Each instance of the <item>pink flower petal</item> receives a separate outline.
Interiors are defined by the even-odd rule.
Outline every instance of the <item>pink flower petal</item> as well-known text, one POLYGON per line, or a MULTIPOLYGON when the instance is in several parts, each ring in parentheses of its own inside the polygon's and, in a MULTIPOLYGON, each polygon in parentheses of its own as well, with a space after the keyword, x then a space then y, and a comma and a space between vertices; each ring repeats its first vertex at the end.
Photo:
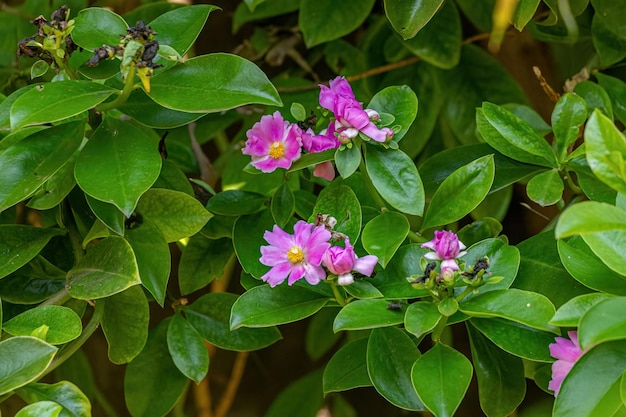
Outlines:
POLYGON ((312 285, 316 285, 322 280, 326 279, 326 274, 323 268, 318 265, 314 265, 308 264, 304 266, 305 272, 304 277, 308 283, 312 285))
POLYGON ((283 282, 287 277, 287 276, 291 270, 291 264, 288 262, 284 263, 278 264, 272 268, 265 274, 260 278, 264 281, 268 282, 271 287, 273 287, 283 282))
POLYGON ((375 267, 378 262, 378 257, 371 255, 367 255, 356 260, 352 269, 355 271, 360 273, 366 276, 371 276, 375 267))

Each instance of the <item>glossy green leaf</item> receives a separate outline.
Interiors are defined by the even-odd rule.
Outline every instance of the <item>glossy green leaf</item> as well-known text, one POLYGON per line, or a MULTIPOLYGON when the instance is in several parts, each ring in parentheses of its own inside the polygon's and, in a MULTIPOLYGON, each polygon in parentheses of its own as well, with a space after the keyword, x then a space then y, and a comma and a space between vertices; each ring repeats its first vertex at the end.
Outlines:
POLYGON ((156 138, 132 123, 112 118, 105 118, 103 122, 93 135, 78 157, 75 168, 75 175, 77 183, 85 193, 98 200, 114 204, 128 217, 132 214, 140 197, 156 180, 159 175, 161 167, 161 157, 158 152, 156 138))
POLYGON ((564 185, 558 169, 554 168, 553 169, 543 172, 534 176, 527 184, 527 193, 529 198, 541 206, 547 206, 555 204, 561 200, 564 189, 564 185))
POLYGON ((605 13, 603 9, 602 13, 595 13, 591 22, 591 37, 595 48, 599 56, 600 65, 604 67, 609 67, 626 57, 626 53, 621 46, 626 38, 626 32, 621 37, 619 33, 621 27, 608 25, 606 21, 601 15, 605 13))
POLYGON ((358 240, 361 229, 362 215, 361 206, 359 200, 353 190, 349 187, 345 185, 340 185, 336 187, 328 188, 320 193, 311 215, 307 221, 314 224, 317 214, 326 214, 335 218, 337 223, 333 230, 348 236, 353 244, 358 240))
POLYGON ((268 198, 261 194, 253 192, 237 190, 225 190, 210 198, 207 203, 206 208, 213 213, 218 214, 232 216, 237 216, 255 213, 264 205, 268 198))
POLYGON ((242 294, 233 305, 230 320, 230 328, 234 330, 243 327, 264 327, 293 322, 307 317, 317 312, 329 301, 328 297, 300 286, 289 286, 284 284, 273 288, 266 285, 256 287, 242 294))
POLYGON ((186 54, 189 49, 193 44, 203 28, 210 13, 215 10, 219 10, 219 7, 215 6, 203 4, 177 8, 161 15, 149 23, 150 28, 157 32, 156 40, 163 45, 167 45, 173 48, 182 56, 186 54))
POLYGON ((407 214, 422 215, 425 202, 424 189, 418 172, 412 160, 403 151, 389 149, 385 150, 375 146, 367 146, 365 158, 367 172, 375 188, 386 201, 393 207, 407 214))
POLYGON ((74 176, 74 169, 75 163, 80 152, 79 147, 70 158, 33 194, 27 203, 28 207, 39 210, 47 210, 59 205, 64 198, 67 197, 76 184, 74 176))
POLYGON ((150 189, 142 195, 137 206, 137 212, 142 216, 151 221, 161 232, 167 242, 173 242, 196 234, 206 223, 210 219, 211 215, 202 205, 198 200, 185 193, 178 191, 163 189, 150 189))
POLYGON ((50 67, 49 64, 42 60, 38 60, 31 66, 31 70, 30 73, 31 79, 37 78, 43 76, 47 72, 50 67))
POLYGON ((492 342, 505 351, 513 355, 530 360, 541 362, 551 362, 555 359, 550 356, 548 346, 550 343, 554 343, 554 334, 534 329, 511 321, 498 318, 473 318, 467 322, 477 329, 492 342))
POLYGON ((294 172, 302 169, 308 167, 316 165, 320 163, 333 160, 333 157, 337 149, 330 149, 321 152, 313 153, 308 153, 303 155, 293 163, 287 172, 294 172))
POLYGON ((580 345, 582 349, 587 349, 594 345, 608 341, 626 339, 626 321, 622 313, 626 304, 626 297, 613 297, 600 302, 591 307, 581 318, 578 332, 580 345))
POLYGON ((300 6, 300 2, 295 2, 292 0, 274 0, 270 1, 265 1, 255 7, 253 13, 245 3, 240 3, 236 9, 233 18, 233 32, 237 31, 241 25, 247 22, 285 14, 298 10, 300 6))
POLYGON ((119 110, 145 126, 161 129, 170 129, 183 126, 195 121, 204 116, 202 113, 187 113, 166 108, 151 100, 147 94, 142 90, 134 90, 131 94, 127 101, 117 108, 119 110))
POLYGON ((57 348, 35 337, 27 336, 17 336, 0 341, 0 356, 3 358, 19 358, 19 360, 4 360, 0 362, 0 394, 5 394, 28 383, 37 379, 46 369, 57 352, 57 348))
POLYGON ((554 168, 558 167, 557 157, 547 141, 536 132, 528 123, 504 108, 492 103, 484 102, 481 109, 477 111, 476 122, 481 135, 488 144, 501 153, 518 161, 554 168))
POLYGON ((574 93, 583 98, 587 105, 589 112, 596 110, 598 110, 606 116, 611 119, 613 118, 613 112, 611 100, 606 90, 596 83, 586 80, 576 84, 574 88, 574 93))
POLYGON ((567 162, 568 166, 572 168, 576 174, 580 186, 585 195, 591 200, 609 203, 614 203, 617 192, 599 179, 591 170, 585 155, 584 154, 573 158, 567 162))
POLYGON ((0 280, 0 299, 16 304, 34 304, 42 302, 65 287, 66 279, 66 272, 58 268, 47 261, 41 256, 37 256, 27 264, 15 272, 0 280))
POLYGON ((325 368, 323 376, 323 387, 324 393, 344 391, 360 387, 372 386, 368 372, 366 359, 368 342, 368 338, 361 338, 348 343, 340 348, 329 360, 325 368))
POLYGON ((418 276, 423 273, 420 265, 420 261, 424 254, 430 250, 422 248, 417 244, 410 244, 400 247, 395 255, 387 265, 385 269, 377 272, 376 277, 368 279, 383 295, 386 298, 390 299, 413 298, 423 297, 429 294, 427 290, 418 290, 407 284, 407 277, 417 274, 418 276))
POLYGON ((403 45, 413 53, 418 56, 426 62, 440 68, 449 69, 457 65, 460 59, 462 40, 462 29, 460 16, 458 10, 453 2, 444 2, 442 6, 439 10, 425 26, 411 39, 405 40, 403 45))
POLYGON ((424 301, 411 303, 407 308, 404 320, 405 328, 406 330, 416 336, 418 339, 434 329, 441 319, 442 316, 438 309, 437 304, 424 301))
POLYGON ((615 77, 600 73, 596 73, 595 76, 600 84, 607 92, 611 98, 615 115, 623 124, 626 120, 626 83, 620 79, 615 77))
POLYGON ((516 29, 520 31, 525 27, 528 22, 532 19, 536 12, 538 6, 541 0, 520 0, 518 3, 512 18, 513 23, 516 29))
MULTIPOLYGON (((254 214, 240 217, 235 223, 233 230, 233 243, 237 257, 244 271, 250 274, 256 278, 259 278, 266 273, 270 268, 260 263, 260 247, 268 244, 263 237, 265 231, 271 231, 274 225, 274 221, 269 209, 254 214)), ((288 229, 286 233, 293 233, 293 230, 288 229)))
POLYGON ((72 39, 78 45, 87 50, 93 51, 93 49, 102 47, 102 45, 118 45, 120 40, 119 35, 125 35, 128 26, 123 18, 110 10, 96 7, 85 9, 80 11, 75 19, 75 24, 72 33, 72 39))
POLYGON ((604 115, 599 110, 594 110, 590 117, 585 129, 584 135, 587 160, 592 171, 600 180, 615 190, 622 193, 626 193, 626 175, 625 170, 626 144, 626 140, 623 134, 619 131, 610 118, 604 115))
POLYGON ((168 327, 167 338, 168 348, 174 362, 178 368, 184 375, 198 383, 203 380, 208 371, 209 363, 209 357, 207 348, 202 338, 191 325, 188 321, 179 314, 175 314, 172 319, 168 327))
POLYGON ((59 415, 62 417, 91 417, 91 404, 85 394, 76 386, 70 382, 66 381, 62 381, 54 384, 32 383, 20 388, 17 392, 19 396, 29 403, 41 401, 52 401, 61 405, 63 409, 59 415))
POLYGON ((10 130, 11 126, 10 119, 10 110, 15 100, 28 91, 37 86, 32 84, 23 87, 13 92, 9 95, 4 100, 0 102, 0 132, 10 130))
POLYGON ((564 380, 562 384, 554 405, 553 416, 558 417, 575 416, 588 417, 613 415, 622 403, 619 392, 619 385, 624 371, 623 366, 616 366, 616 364, 623 364, 626 360, 626 344, 622 341, 605 343, 597 346, 584 354, 575 364, 564 380))
POLYGON ((75 339, 82 333, 82 324, 79 316, 71 309, 67 307, 52 305, 40 306, 26 311, 16 316, 4 323, 3 328, 4 331, 14 336, 27 336, 32 335, 34 331, 44 325, 47 326, 47 332, 44 340, 49 343, 54 345, 63 344, 75 339))
POLYGON ((495 167, 492 155, 486 155, 456 170, 445 179, 432 197, 421 226, 422 230, 436 226, 449 224, 460 219, 473 210, 485 197, 489 191, 493 182, 495 174, 495 167))
POLYGON ((40 401, 28 405, 20 410, 14 417, 57 417, 63 409, 61 405, 55 402, 51 401, 40 401))
POLYGON ((572 299, 560 307, 550 322, 552 325, 563 327, 578 327, 581 317, 590 309, 597 304, 612 297, 610 295, 599 293, 591 293, 579 296, 572 299))
POLYGON ((215 53, 192 58, 152 78, 150 97, 156 102, 164 107, 175 110, 193 113, 205 113, 222 111, 248 104, 260 104, 280 106, 282 103, 274 87, 260 69, 250 61, 235 55, 220 53, 215 53))
POLYGON ((368 329, 391 326, 403 323, 404 319, 404 312, 387 308, 389 303, 387 300, 375 299, 367 299, 363 300, 356 300, 343 307, 336 317, 332 328, 336 332, 343 330, 355 330, 368 329))
POLYGON ((67 288, 72 297, 85 300, 104 298, 118 293, 132 286, 140 283, 139 273, 135 257, 131 247, 127 241, 120 237, 110 237, 100 241, 88 250, 85 256, 67 274, 67 288))
POLYGON ((566 242, 562 240, 557 241, 559 255, 562 263, 566 270, 579 282, 589 288, 599 291, 620 295, 626 295, 626 277, 613 271, 598 258, 589 247, 582 238, 577 237, 566 242))
POLYGON ((140 286, 133 286, 119 293, 107 298, 104 302, 104 312, 102 322, 102 328, 108 343, 108 356, 112 363, 119 364, 128 363, 140 353, 144 346, 148 337, 148 327, 150 315, 148 303, 143 291, 140 286))
POLYGON ((379 393, 392 404, 402 409, 414 411, 424 411, 425 407, 416 394, 411 379, 411 368, 420 355, 415 344, 408 335, 397 327, 373 329, 370 335, 367 348, 367 369, 374 386, 379 393))
POLYGON ((587 116, 587 107, 585 101, 580 97, 572 93, 566 93, 557 102, 553 111, 551 120, 555 138, 559 160, 562 161, 567 154, 568 147, 574 143, 580 134, 580 126, 585 123, 587 116))
POLYGON ((93 198, 88 195, 85 195, 87 203, 98 219, 103 223, 111 230, 119 235, 124 235, 124 223, 125 219, 124 215, 116 206, 93 198))
POLYGON ((471 362, 462 354, 450 347, 441 343, 436 343, 431 349, 416 360, 411 371, 412 382, 420 399, 429 410, 437 417, 452 416, 460 404, 469 386, 473 371, 471 362))
POLYGON ((363 23, 370 13, 376 0, 348 0, 340 2, 336 2, 331 0, 304 0, 300 2, 299 23, 306 45, 310 48, 316 45, 336 39, 348 34, 358 28, 363 23))
MULTIPOLYGON (((223 349, 241 351, 257 350, 269 346, 282 338, 276 327, 262 328, 239 328, 231 330, 232 326, 231 310, 238 308, 234 304, 239 301, 236 295, 227 293, 211 293, 203 296, 184 309, 187 319, 203 339, 223 349)), ((253 289, 243 294, 248 294, 253 289)))
POLYGON ((284 227, 293 216, 295 209, 295 198, 292 191, 290 189, 287 184, 283 184, 275 193, 271 201, 271 211, 276 224, 280 227, 284 227))
POLYGON ((337 149, 334 154, 334 158, 337 169, 339 173, 342 178, 347 178, 354 174, 359 167, 362 160, 362 156, 360 147, 354 145, 350 148, 346 148, 342 150, 337 149))
POLYGON ((488 291, 460 304, 460 310, 467 315, 475 317, 499 317, 514 321, 536 329, 558 333, 558 329, 548 323, 555 313, 554 305, 543 295, 536 293, 511 288, 500 290, 488 291))
POLYGON ((127 407, 133 417, 150 417, 165 416, 174 406, 184 393, 188 380, 178 369, 172 360, 167 345, 167 331, 170 320, 166 319, 162 321, 150 332, 145 346, 139 355, 134 358, 127 366, 124 379, 124 395, 127 407))
POLYGON ((332 326, 334 319, 340 308, 332 307, 320 309, 310 320, 307 327, 305 341, 306 354, 313 360, 317 360, 325 356, 335 345, 342 337, 342 334, 333 333, 332 326))
POLYGON ((30 90, 18 98, 11 108, 10 121, 13 130, 26 126, 59 121, 79 114, 91 108, 104 101, 116 91, 110 87, 89 81, 79 80, 68 80, 58 82, 42 84, 30 90))
POLYGON ((166 290, 171 268, 171 257, 169 247, 167 242, 158 228, 150 220, 145 220, 141 223, 131 228, 127 228, 124 236, 132 248, 137 263, 140 279, 142 284, 152 295, 157 302, 162 306, 165 300, 166 290))
POLYGON ((363 231, 362 242, 364 247, 369 254, 377 256, 380 264, 385 267, 392 258, 408 234, 410 226, 408 221, 404 215, 396 212, 384 211, 365 225, 363 231))
POLYGON ((358 280, 353 283, 349 285, 343 287, 346 291, 346 292, 354 297, 361 299, 376 298, 382 298, 383 296, 381 292, 374 286, 369 282, 364 280, 358 280))
POLYGON ((578 234, 584 235, 617 230, 626 231, 626 211, 613 205, 599 202, 588 201, 576 204, 567 209, 559 218, 555 232, 557 239, 561 239, 578 234))
POLYGON ((626 243, 626 231, 620 230, 614 230, 612 231, 581 235, 583 239, 595 254, 612 270, 623 276, 626 276, 626 253, 624 253, 623 248, 626 243))
POLYGON ((301 415, 304 416, 315 416, 323 405, 322 380, 322 370, 318 369, 304 376, 287 386, 272 403, 264 416, 267 417, 277 417, 301 415), (294 401, 297 397, 298 401, 294 401))
POLYGON ((0 172, 0 212, 25 199, 31 195, 57 172, 72 156, 81 144, 83 137, 84 124, 80 122, 74 122, 36 131, 11 145, 7 144, 8 138, 3 139, 3 145, 9 145, 5 148, 0 146, 0 164, 3 168, 0 172))
POLYGON ((385 12, 394 29, 401 35, 403 39, 408 39, 412 38, 431 20, 442 4, 444 0, 385 0, 385 12))
POLYGON ((233 254, 233 247, 231 239, 227 238, 213 239, 209 239, 199 234, 190 238, 182 253, 180 260, 178 272, 179 284, 180 290, 182 295, 186 295, 204 287, 217 278, 222 278, 225 267, 233 254))
POLYGON ((507 416, 514 412, 517 407, 523 400, 526 392, 526 385, 524 375, 524 368, 522 360, 502 350, 492 343, 472 326, 467 325, 473 361, 476 372, 481 407, 487 416, 494 417, 507 416))
MULTIPOLYGON (((467 245, 471 245, 485 239, 496 237, 502 232, 502 224, 496 219, 489 217, 480 217, 479 219, 465 226, 458 231, 457 235, 460 241, 467 245)), ((475 211, 471 212, 475 214, 475 211)))
POLYGON ((381 114, 392 114, 395 119, 392 126, 400 125, 400 130, 395 133, 393 139, 396 142, 401 140, 408 131, 416 117, 418 109, 418 101, 417 97, 412 89, 405 85, 400 86, 393 86, 387 87, 381 90, 375 95, 367 106, 368 109, 372 109, 381 114))
POLYGON ((10 225, 0 225, 0 277, 4 277, 17 270, 33 259, 46 245, 52 237, 65 234, 59 229, 46 229, 23 225, 10 225))
POLYGON ((458 301, 454 298, 446 298, 441 301, 438 306, 438 310, 442 316, 449 317, 453 315, 459 311, 459 305, 458 301))

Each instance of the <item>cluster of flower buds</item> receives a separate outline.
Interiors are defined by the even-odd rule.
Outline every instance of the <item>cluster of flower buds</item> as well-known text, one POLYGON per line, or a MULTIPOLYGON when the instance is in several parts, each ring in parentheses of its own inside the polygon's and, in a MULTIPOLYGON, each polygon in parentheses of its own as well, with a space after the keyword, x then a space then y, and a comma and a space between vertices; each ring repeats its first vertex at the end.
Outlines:
POLYGON ((347 236, 332 230, 337 222, 333 217, 323 214, 318 214, 315 224, 299 221, 294 225, 294 234, 289 234, 275 225, 272 231, 265 231, 264 238, 270 245, 260 247, 261 255, 260 262, 272 268, 260 278, 267 282, 273 287, 287 280, 290 285, 302 278, 314 286, 324 279, 336 277, 338 285, 349 285, 354 283, 353 271, 366 276, 371 276, 378 261, 377 256, 367 255, 359 258, 356 254, 353 246, 347 236), (338 243, 343 242, 343 247, 338 243), (337 243, 332 246, 331 242, 337 243))
POLYGON ((54 65, 57 72, 62 67, 61 62, 67 59, 72 52, 79 48, 73 41, 70 34, 74 26, 74 20, 68 20, 69 16, 69 9, 67 5, 63 5, 52 13, 50 22, 43 16, 38 17, 31 22, 38 28, 37 33, 30 37, 24 38, 18 42, 18 56, 24 55, 33 58, 39 58, 49 64, 54 65))

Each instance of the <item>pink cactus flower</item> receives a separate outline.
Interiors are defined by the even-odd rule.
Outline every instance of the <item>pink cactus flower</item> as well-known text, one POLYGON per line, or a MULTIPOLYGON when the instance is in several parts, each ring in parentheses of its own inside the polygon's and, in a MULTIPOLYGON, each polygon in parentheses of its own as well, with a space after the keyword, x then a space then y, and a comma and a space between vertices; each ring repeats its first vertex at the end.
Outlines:
POLYGON ((345 248, 338 246, 334 246, 328 249, 324 254, 322 258, 323 265, 332 273, 338 276, 338 283, 341 285, 348 285, 354 283, 354 278, 351 272, 353 271, 358 272, 366 276, 370 276, 373 272, 374 268, 378 261, 377 256, 369 255, 359 258, 357 257, 353 247, 347 237, 345 240, 345 248))
POLYGON ((256 168, 267 173, 272 172, 278 168, 283 168, 288 169, 294 161, 300 157, 301 153, 301 131, 296 125, 292 125, 285 121, 279 112, 276 112, 272 115, 264 115, 246 134, 248 138, 242 152, 244 155, 250 155, 252 160, 251 164, 256 168))
POLYGON ((463 243, 459 241, 457 235, 450 231, 435 231, 435 236, 432 240, 421 245, 422 248, 427 248, 435 251, 424 254, 424 257, 429 260, 437 260, 441 261, 441 269, 448 268, 455 271, 459 269, 456 259, 465 255, 467 253, 463 250, 467 248, 463 243))
POLYGON ((288 276, 288 284, 291 285, 298 280, 304 277, 308 283, 315 285, 326 278, 326 273, 320 265, 324 254, 330 246, 331 233, 323 226, 317 226, 299 220, 295 225, 293 235, 287 233, 275 225, 272 232, 268 231, 264 232, 264 239, 271 245, 260 247, 261 255, 260 262, 265 265, 273 267, 260 278, 273 287, 283 282, 288 276))
POLYGON ((555 337, 555 343, 549 345, 550 353, 551 356, 557 359, 552 365, 552 378, 547 387, 554 392, 555 397, 557 396, 564 379, 578 359, 583 355, 583 352, 579 345, 576 331, 569 331, 568 333, 569 339, 561 337, 555 337))

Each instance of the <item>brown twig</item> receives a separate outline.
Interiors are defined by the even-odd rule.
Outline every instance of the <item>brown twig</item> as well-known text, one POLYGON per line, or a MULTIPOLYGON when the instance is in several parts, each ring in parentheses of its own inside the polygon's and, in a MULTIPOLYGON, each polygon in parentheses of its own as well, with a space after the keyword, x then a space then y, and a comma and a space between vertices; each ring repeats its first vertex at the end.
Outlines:
POLYGON ((229 380, 225 391, 215 412, 214 417, 225 417, 233 402, 242 378, 243 376, 249 352, 238 352, 232 370, 231 376, 229 380))

